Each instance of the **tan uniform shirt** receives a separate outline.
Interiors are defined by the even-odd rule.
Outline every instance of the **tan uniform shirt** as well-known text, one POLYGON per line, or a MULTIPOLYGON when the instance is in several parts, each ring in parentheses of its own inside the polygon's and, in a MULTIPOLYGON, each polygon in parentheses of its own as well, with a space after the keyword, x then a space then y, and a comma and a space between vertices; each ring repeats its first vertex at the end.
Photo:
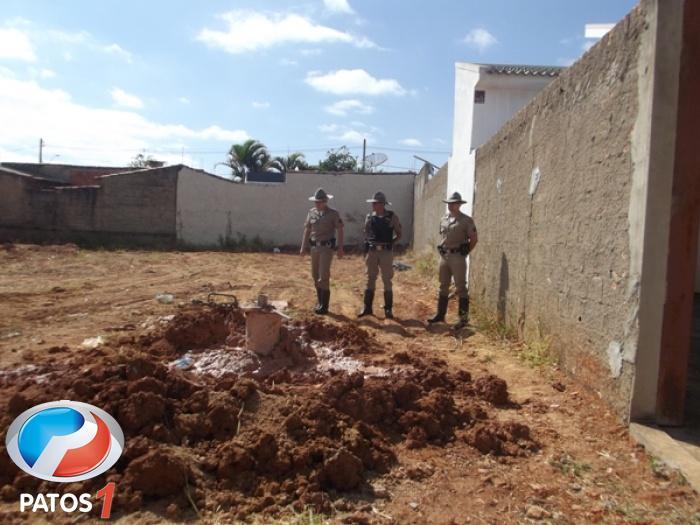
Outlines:
POLYGON ((473 219, 469 216, 460 212, 455 218, 449 213, 445 215, 441 221, 440 226, 441 245, 448 249, 455 249, 459 248, 461 244, 468 242, 469 237, 476 232, 476 227, 473 219))
POLYGON ((337 229, 344 224, 338 212, 332 208, 328 208, 322 212, 318 210, 314 207, 309 210, 304 226, 304 236, 303 243, 305 248, 308 244, 309 238, 315 242, 328 241, 335 237, 336 228, 337 229))
MULTIPOLYGON (((395 237, 397 238, 401 237, 402 229, 399 219, 395 211, 392 215, 390 223, 391 227, 394 229, 395 237)), ((366 240, 371 234, 371 221, 372 217, 378 215, 374 212, 370 212, 366 217, 364 229, 366 240)))

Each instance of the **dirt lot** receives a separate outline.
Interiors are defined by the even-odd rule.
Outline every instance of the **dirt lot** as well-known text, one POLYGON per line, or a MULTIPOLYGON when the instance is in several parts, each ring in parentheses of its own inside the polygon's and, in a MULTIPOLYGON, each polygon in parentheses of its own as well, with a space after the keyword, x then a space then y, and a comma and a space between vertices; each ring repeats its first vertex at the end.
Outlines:
MULTIPOLYGON (((308 259, 287 254, 177 253, 80 250, 73 246, 43 247, 20 245, 0 249, 0 399, 3 429, 22 411, 35 403, 63 398, 94 403, 114 415, 126 432, 126 451, 112 471, 79 486, 55 486, 20 474, 2 449, 0 460, 1 523, 22 522, 30 518, 17 513, 18 491, 94 491, 110 480, 118 483, 113 518, 122 523, 156 523, 174 521, 214 523, 257 522, 336 523, 700 523, 699 498, 683 479, 636 446, 597 395, 558 372, 541 348, 525 347, 498 336, 498 331, 483 321, 475 331, 453 334, 445 325, 427 331, 423 320, 433 312, 435 285, 426 261, 402 257, 414 267, 395 276, 395 320, 376 318, 356 322, 363 285, 363 261, 355 255, 335 262, 330 315, 321 319, 308 313, 315 299, 308 274, 308 259), (282 340, 271 357, 258 361, 243 349, 244 316, 234 304, 192 304, 213 291, 233 294, 243 303, 262 293, 289 304, 282 340), (164 292, 175 296, 171 304, 161 304, 154 297, 164 292), (100 336, 104 342, 93 348, 84 340, 100 336)), ((90 520, 96 517, 61 516, 58 521, 90 520)))

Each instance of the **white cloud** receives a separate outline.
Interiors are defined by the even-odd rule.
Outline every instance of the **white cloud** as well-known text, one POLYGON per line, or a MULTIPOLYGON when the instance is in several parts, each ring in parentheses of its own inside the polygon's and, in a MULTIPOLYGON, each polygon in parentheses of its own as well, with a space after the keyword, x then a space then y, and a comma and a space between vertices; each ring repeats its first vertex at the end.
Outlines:
POLYGON ((72 44, 84 44, 92 40, 92 36, 86 31, 72 32, 68 32, 60 30, 50 30, 45 32, 45 33, 49 39, 56 42, 72 44))
POLYGON ((218 48, 233 54, 239 54, 249 51, 254 51, 288 43, 345 43, 354 45, 361 48, 377 48, 376 44, 364 37, 358 36, 315 23, 308 18, 297 14, 267 13, 244 10, 234 10, 219 16, 229 27, 224 31, 206 28, 202 29, 196 38, 211 47, 218 48))
POLYGON ((347 99, 338 101, 324 108, 324 110, 328 113, 339 116, 346 116, 352 112, 362 114, 370 114, 374 111, 374 107, 370 105, 367 105, 356 99, 347 99))
POLYGON ((144 106, 143 102, 138 96, 128 93, 121 89, 114 87, 110 92, 113 99, 116 104, 125 107, 133 109, 142 109, 144 106))
POLYGON ((189 98, 184 96, 182 96, 178 98, 178 101, 184 104, 190 104, 190 102, 191 102, 189 98))
POLYGON ((36 61, 36 57, 34 49, 28 36, 25 32, 15 28, 0 28, 0 59, 11 59, 32 62, 36 61))
POLYGON ((366 95, 404 95, 407 91, 394 79, 377 79, 362 69, 347 70, 343 69, 324 74, 317 71, 308 72, 305 82, 316 90, 341 95, 357 94, 366 95))
POLYGON ((252 103, 252 107, 256 109, 266 109, 270 108, 271 104, 269 102, 265 101, 253 101, 252 103))
POLYGON ((413 138, 407 138, 399 141, 400 144, 411 147, 419 147, 423 146, 422 142, 420 140, 413 138))
POLYGON ((352 14, 355 12, 349 4, 347 0, 323 0, 325 7, 330 11, 336 13, 352 14))
POLYGON ((49 29, 33 26, 31 30, 31 34, 35 40, 54 45, 59 44, 63 49, 64 58, 68 61, 72 60, 74 57, 75 48, 80 47, 91 52, 100 53, 114 56, 119 58, 130 64, 133 62, 133 54, 116 43, 106 44, 101 42, 90 33, 84 30, 72 32, 56 29, 49 29))
POLYGON ((102 51, 106 52, 106 53, 115 55, 120 57, 124 59, 128 63, 132 63, 133 59, 131 53, 115 43, 101 47, 102 51))
POLYGON ((68 93, 62 90, 44 88, 35 81, 23 81, 4 74, 0 71, 0 114, 9 125, 0 127, 0 152, 4 152, 3 161, 32 154, 39 136, 46 141, 46 159, 58 154, 62 162, 91 163, 110 165, 123 165, 140 151, 154 151, 153 155, 164 160, 171 157, 178 162, 181 157, 177 144, 205 141, 219 141, 225 143, 222 147, 222 158, 231 143, 245 140, 250 137, 245 131, 225 129, 214 125, 198 130, 190 128, 182 124, 168 124, 150 120, 132 111, 86 106, 73 101, 68 93), (172 155, 157 153, 165 149, 175 150, 172 155))
POLYGON ((312 48, 308 49, 304 49, 300 50, 300 54, 304 56, 317 56, 321 54, 322 54, 322 50, 318 48, 312 48))
POLYGON ((297 61, 285 58, 281 59, 280 58, 279 64, 285 66, 298 66, 298 62, 297 61))
POLYGON ((365 138, 368 142, 372 142, 376 134, 382 132, 377 128, 368 126, 360 122, 351 122, 352 126, 333 124, 322 124, 317 128, 331 140, 347 144, 362 144, 365 138))
POLYGON ((349 130, 338 136, 333 138, 342 141, 346 143, 358 144, 362 144, 365 139, 368 138, 367 135, 355 130, 349 130))
POLYGON ((468 33, 464 39, 464 42, 476 48, 481 54, 489 48, 498 43, 497 39, 486 29, 482 27, 473 29, 468 33))
POLYGON ((39 75, 40 77, 45 79, 52 78, 56 76, 56 73, 52 70, 44 68, 39 71, 39 75))

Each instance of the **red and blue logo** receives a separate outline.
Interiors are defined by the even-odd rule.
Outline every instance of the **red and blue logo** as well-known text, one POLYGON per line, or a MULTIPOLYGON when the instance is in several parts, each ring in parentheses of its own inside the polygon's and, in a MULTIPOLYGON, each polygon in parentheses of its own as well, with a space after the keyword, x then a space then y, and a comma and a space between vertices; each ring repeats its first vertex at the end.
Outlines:
POLYGON ((98 476, 113 466, 121 455, 124 447, 124 435, 118 423, 106 412, 90 404, 65 400, 41 404, 31 408, 19 415, 10 426, 6 438, 6 447, 11 458, 18 467, 30 475, 45 480, 59 482, 72 482, 85 480, 98 476))

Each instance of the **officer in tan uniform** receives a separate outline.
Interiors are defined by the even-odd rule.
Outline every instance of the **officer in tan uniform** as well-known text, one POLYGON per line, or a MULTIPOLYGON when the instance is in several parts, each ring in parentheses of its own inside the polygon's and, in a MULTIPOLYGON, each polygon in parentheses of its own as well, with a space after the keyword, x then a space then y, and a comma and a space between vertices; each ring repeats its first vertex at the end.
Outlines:
POLYGON ((430 323, 444 322, 447 310, 450 281, 454 280, 457 294, 459 298, 459 321, 453 328, 460 329, 468 324, 469 304, 468 291, 466 287, 466 257, 474 248, 478 241, 476 226, 472 218, 460 211, 460 206, 465 203, 458 192, 454 192, 449 199, 443 201, 448 205, 448 212, 440 222, 440 233, 441 241, 437 248, 440 254, 439 271, 440 288, 436 315, 427 321, 430 323))
POLYGON ((309 210, 304 226, 304 230, 300 255, 304 255, 310 245, 311 271, 317 294, 317 303, 314 309, 315 313, 322 315, 328 313, 330 294, 330 270, 334 252, 337 246, 338 257, 343 257, 343 241, 344 237, 343 222, 338 212, 328 206, 328 200, 334 198, 320 187, 309 200, 314 201, 315 206, 309 210))
POLYGON ((393 267, 393 243, 401 238, 401 224, 395 212, 385 209, 388 204, 385 194, 379 191, 365 202, 372 203, 372 212, 367 215, 364 228, 365 234, 365 258, 367 281, 364 297, 364 306, 358 317, 373 315, 372 307, 375 291, 376 279, 381 271, 384 293, 384 310, 386 318, 393 318, 393 293, 392 289, 393 267))

